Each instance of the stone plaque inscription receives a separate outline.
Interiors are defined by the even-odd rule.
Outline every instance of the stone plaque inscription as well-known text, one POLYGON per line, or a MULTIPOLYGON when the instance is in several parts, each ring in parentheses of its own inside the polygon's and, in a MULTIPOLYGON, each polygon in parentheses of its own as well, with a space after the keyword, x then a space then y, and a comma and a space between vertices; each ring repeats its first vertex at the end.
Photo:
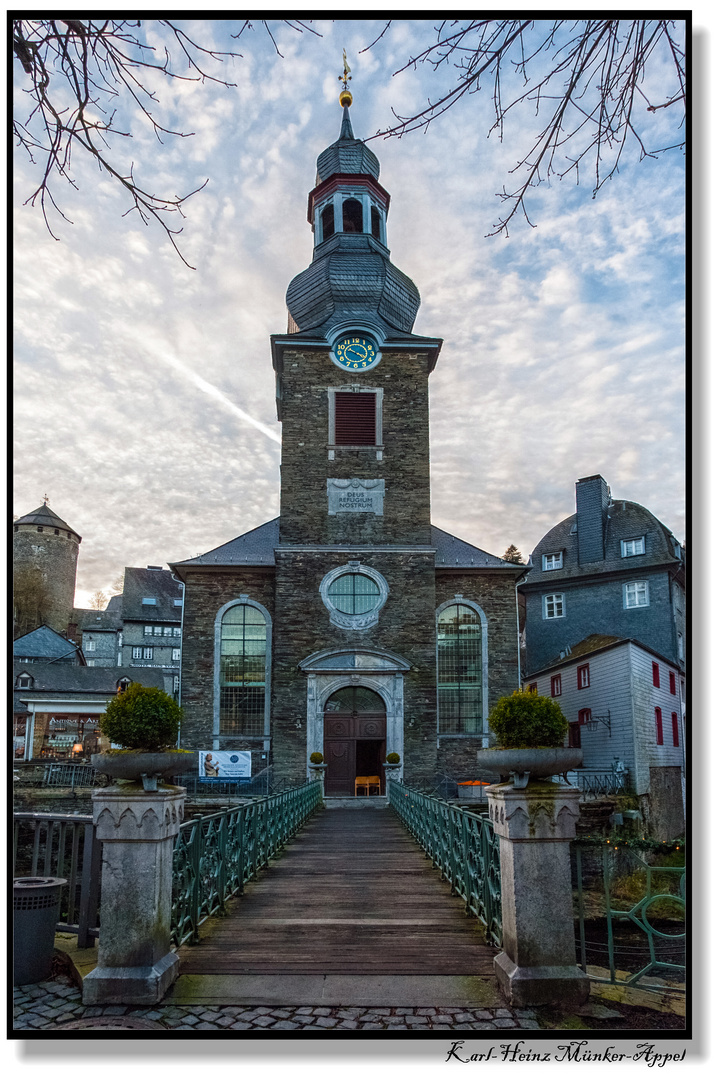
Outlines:
POLYGON ((383 506, 385 487, 384 479, 356 479, 327 479, 328 509, 328 515, 335 515, 341 513, 372 513, 383 517, 383 506))

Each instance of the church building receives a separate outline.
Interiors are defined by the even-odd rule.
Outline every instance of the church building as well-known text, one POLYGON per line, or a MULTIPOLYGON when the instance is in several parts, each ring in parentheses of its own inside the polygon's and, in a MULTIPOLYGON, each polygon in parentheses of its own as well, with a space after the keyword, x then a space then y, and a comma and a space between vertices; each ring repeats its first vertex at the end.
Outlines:
POLYGON ((390 197, 379 181, 379 160, 366 144, 354 137, 349 112, 352 99, 346 88, 340 96, 343 116, 339 138, 320 154, 307 214, 315 238, 312 262, 288 285, 288 332, 271 336, 282 437, 280 516, 195 558, 171 564, 185 585, 181 694, 184 715, 181 746, 210 751, 252 750, 252 774, 272 765, 276 781, 304 783, 313 751, 325 754, 327 795, 354 795, 356 776, 383 775, 381 765, 389 751, 399 753, 404 780, 417 783, 445 775, 459 781, 476 777, 476 750, 488 744, 487 715, 495 701, 519 687, 516 580, 526 569, 496 557, 433 526, 430 519, 429 377, 438 361, 443 340, 412 332, 421 300, 415 284, 390 261, 387 227, 390 197))

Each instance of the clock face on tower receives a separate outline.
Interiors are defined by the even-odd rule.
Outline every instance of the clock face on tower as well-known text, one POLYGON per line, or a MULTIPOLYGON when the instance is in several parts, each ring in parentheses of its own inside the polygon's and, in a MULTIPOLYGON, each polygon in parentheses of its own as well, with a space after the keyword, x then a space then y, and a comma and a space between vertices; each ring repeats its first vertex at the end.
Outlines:
POLYGON ((377 343, 373 338, 363 332, 343 334, 336 340, 332 348, 331 355, 334 362, 345 370, 356 371, 367 370, 376 366, 381 357, 377 343))

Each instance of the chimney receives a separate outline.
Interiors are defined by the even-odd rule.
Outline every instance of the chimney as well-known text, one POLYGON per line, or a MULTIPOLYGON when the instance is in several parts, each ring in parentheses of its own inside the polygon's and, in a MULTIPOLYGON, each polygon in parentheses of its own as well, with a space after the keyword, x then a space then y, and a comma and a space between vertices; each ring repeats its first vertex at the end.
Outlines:
POLYGON ((578 544, 578 560, 580 565, 604 560, 604 536, 609 498, 609 488, 601 474, 580 479, 575 483, 578 544))

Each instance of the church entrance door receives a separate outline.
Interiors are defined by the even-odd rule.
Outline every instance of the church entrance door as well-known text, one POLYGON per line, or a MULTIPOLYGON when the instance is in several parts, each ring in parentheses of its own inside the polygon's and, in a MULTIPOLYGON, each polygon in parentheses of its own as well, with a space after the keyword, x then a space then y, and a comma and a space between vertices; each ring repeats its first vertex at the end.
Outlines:
POLYGON ((384 771, 381 766, 386 753, 386 713, 383 699, 375 692, 363 686, 347 686, 333 693, 325 705, 324 718, 324 756, 328 767, 325 776, 325 791, 328 796, 354 796, 356 777, 379 777, 382 793, 384 793, 384 771))

